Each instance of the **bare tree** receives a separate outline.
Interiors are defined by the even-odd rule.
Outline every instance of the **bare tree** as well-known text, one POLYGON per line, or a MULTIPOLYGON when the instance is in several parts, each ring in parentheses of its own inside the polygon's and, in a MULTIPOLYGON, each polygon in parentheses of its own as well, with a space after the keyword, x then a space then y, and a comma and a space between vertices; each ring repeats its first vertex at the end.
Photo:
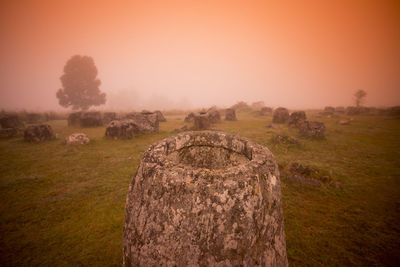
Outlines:
POLYGON ((358 90, 354 95, 355 103, 357 107, 361 106, 361 105, 364 101, 367 94, 364 90, 358 90))

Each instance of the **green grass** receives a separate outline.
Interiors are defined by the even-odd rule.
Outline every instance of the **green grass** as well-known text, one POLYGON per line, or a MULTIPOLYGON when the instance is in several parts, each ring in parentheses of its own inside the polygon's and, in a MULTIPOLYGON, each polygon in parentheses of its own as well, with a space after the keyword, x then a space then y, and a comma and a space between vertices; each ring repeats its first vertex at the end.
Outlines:
MULTIPOLYGON (((59 135, 59 139, 39 144, 25 143, 22 138, 0 139, 0 262, 2 266, 29 266, 33 265, 56 266, 105 266, 122 265, 121 243, 125 201, 127 190, 141 157, 150 144, 171 135, 172 130, 184 126, 183 116, 167 116, 168 122, 160 124, 160 133, 144 135, 130 140, 110 140, 104 138, 105 127, 77 129, 67 127, 66 121, 50 121, 51 126, 59 135), (80 146, 67 146, 61 141, 72 132, 85 132, 91 139, 91 144, 80 146)), ((281 167, 293 162, 297 162, 318 168, 343 185, 342 190, 328 185, 316 188, 282 181, 283 205, 289 264, 293 266, 308 266, 395 265, 400 259, 400 119, 375 116, 357 116, 351 125, 339 125, 336 118, 310 118, 325 122, 327 129, 326 139, 317 141, 300 139, 300 146, 278 145, 271 142, 273 134, 286 134, 297 138, 297 131, 280 124, 275 130, 264 127, 271 122, 271 117, 261 117, 248 113, 239 113, 237 122, 224 121, 216 125, 216 129, 245 136, 267 146, 273 153, 281 167)))

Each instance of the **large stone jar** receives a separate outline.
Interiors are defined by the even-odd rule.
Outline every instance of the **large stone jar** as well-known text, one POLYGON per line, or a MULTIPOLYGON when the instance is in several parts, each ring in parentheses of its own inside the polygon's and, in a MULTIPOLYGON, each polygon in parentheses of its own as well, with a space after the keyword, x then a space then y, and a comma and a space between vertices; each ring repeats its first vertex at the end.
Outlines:
POLYGON ((276 108, 273 114, 273 123, 286 123, 289 119, 289 113, 287 109, 282 107, 276 108))
POLYGON ((129 188, 126 203, 123 243, 123 262, 125 266, 287 266, 286 246, 281 201, 281 193, 278 167, 273 155, 267 148, 244 138, 222 132, 210 131, 186 132, 170 137, 152 145, 145 153, 129 188))

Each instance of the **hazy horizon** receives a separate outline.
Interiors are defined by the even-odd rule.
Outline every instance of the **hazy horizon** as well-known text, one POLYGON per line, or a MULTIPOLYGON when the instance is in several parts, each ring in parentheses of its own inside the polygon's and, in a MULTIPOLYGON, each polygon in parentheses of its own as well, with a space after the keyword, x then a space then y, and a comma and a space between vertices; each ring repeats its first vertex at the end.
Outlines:
POLYGON ((361 88, 368 93, 365 106, 391 106, 400 104, 400 4, 394 1, 181 1, 1 1, 0 6, 0 70, 0 109, 53 110, 71 110, 61 108, 55 95, 61 84, 60 79, 65 63, 74 55, 87 55, 93 58, 98 70, 98 77, 102 83, 99 89, 107 94, 107 104, 96 109, 183 109, 207 107, 214 105, 226 107, 243 100, 249 104, 258 101, 264 101, 265 105, 275 107, 282 106, 292 109, 321 108, 325 106, 353 106, 353 93, 361 88))

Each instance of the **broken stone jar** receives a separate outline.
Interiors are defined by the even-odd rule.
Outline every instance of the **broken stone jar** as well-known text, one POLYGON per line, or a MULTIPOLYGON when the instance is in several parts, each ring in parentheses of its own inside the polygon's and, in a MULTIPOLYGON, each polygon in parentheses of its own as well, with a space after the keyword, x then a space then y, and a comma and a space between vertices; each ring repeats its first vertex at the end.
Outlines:
POLYGON ((286 246, 282 211, 280 182, 278 167, 273 155, 267 148, 245 138, 221 132, 211 131, 183 132, 154 144, 145 152, 130 186, 126 202, 123 242, 123 262, 125 266, 283 266, 287 266, 286 246))

